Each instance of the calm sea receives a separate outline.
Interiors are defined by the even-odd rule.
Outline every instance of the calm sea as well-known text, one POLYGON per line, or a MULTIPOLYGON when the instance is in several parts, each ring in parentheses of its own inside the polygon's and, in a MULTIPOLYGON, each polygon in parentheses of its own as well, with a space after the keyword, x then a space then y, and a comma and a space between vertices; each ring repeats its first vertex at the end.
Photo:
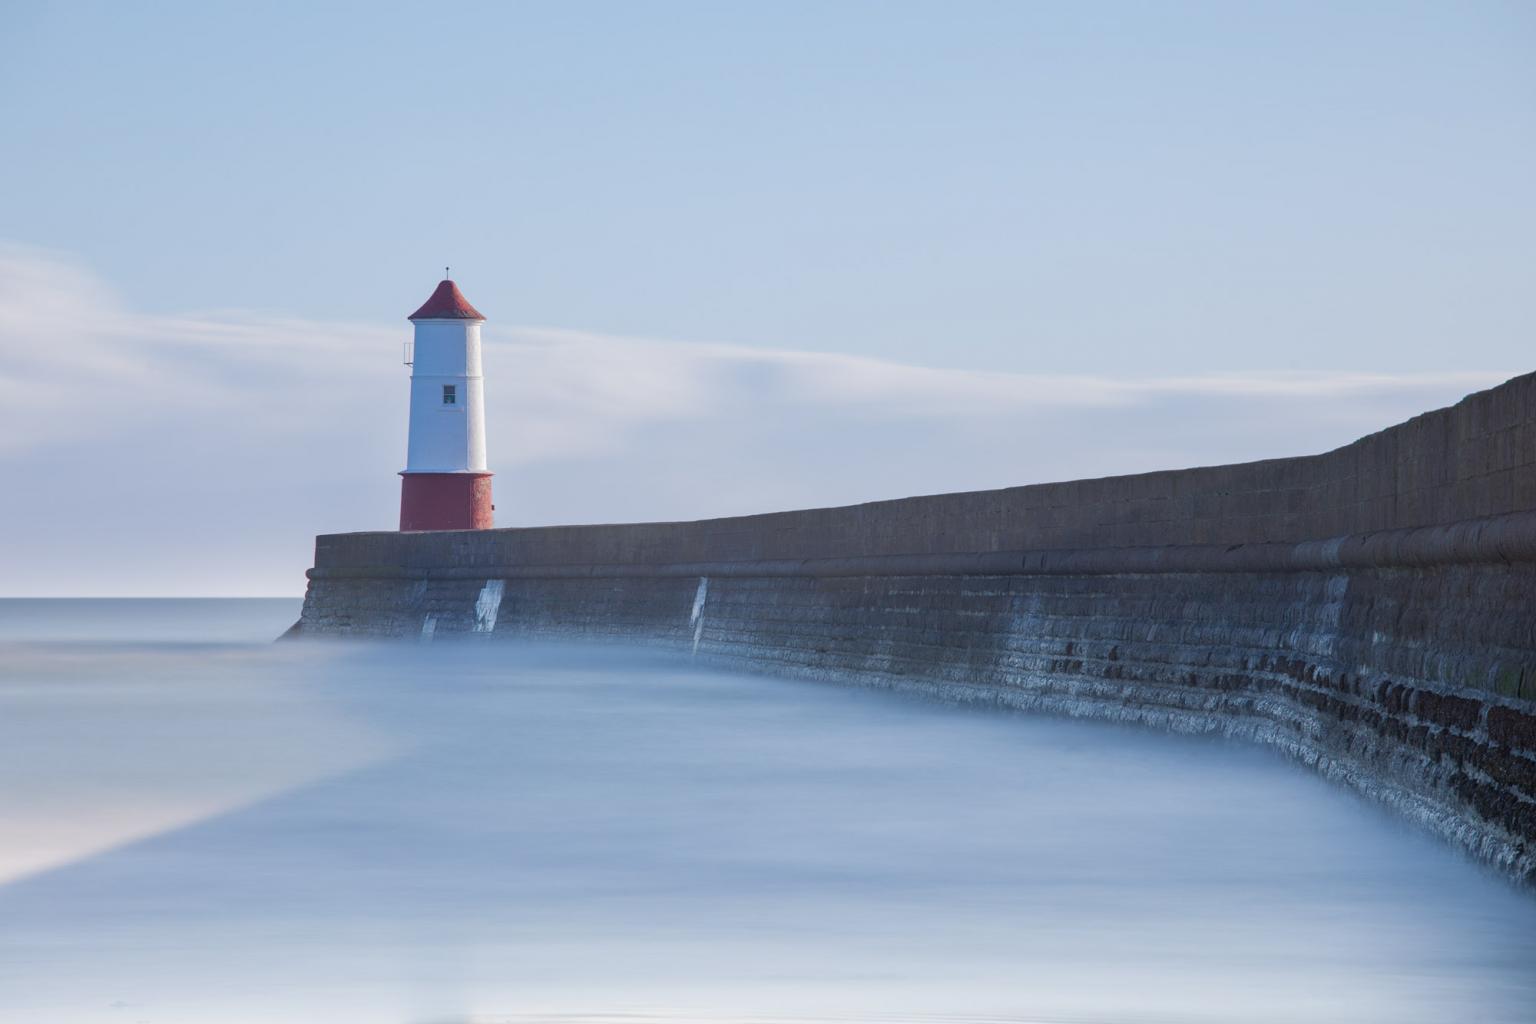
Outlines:
POLYGON ((1536 900, 1384 813, 1257 748, 1102 725, 933 706, 886 693, 724 673, 655 652, 556 646, 270 644, 297 615, 297 601, 0 601, 0 1020, 22 1022, 289 1022, 439 1024, 545 1021, 1497 1022, 1536 1020, 1536 900))

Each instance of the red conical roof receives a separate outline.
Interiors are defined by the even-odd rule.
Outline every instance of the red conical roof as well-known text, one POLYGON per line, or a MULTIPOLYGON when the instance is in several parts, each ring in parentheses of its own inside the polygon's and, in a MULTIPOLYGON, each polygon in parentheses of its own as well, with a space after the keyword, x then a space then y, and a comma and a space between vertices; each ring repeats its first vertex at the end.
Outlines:
POLYGON ((443 279, 426 302, 408 318, 409 320, 434 319, 459 319, 482 320, 486 319, 469 302, 451 279, 443 279))

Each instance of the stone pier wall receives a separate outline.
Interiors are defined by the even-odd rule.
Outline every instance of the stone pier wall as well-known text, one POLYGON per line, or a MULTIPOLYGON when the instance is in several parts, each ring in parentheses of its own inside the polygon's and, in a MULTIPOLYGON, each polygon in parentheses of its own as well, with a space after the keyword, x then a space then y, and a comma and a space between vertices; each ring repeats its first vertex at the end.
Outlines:
POLYGON ((351 534, 320 537, 300 628, 303 635, 515 639, 578 638, 665 645, 719 662, 754 669, 913 690, 943 699, 1140 722, 1181 731, 1215 732, 1262 741, 1379 800, 1521 878, 1536 873, 1536 377, 1528 375, 1322 456, 697 522, 415 534, 351 534))

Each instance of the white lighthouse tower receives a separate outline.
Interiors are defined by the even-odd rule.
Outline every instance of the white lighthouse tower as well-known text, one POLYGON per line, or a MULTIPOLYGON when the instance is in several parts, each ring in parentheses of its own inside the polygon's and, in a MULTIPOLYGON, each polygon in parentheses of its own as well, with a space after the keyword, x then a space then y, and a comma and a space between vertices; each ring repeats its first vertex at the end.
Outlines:
POLYGON ((414 341, 405 361, 412 367, 411 380, 407 467, 402 471, 401 531, 483 529, 493 527, 491 476, 486 461, 481 343, 482 315, 470 304, 452 280, 445 276, 427 301, 408 318, 414 324, 414 341))

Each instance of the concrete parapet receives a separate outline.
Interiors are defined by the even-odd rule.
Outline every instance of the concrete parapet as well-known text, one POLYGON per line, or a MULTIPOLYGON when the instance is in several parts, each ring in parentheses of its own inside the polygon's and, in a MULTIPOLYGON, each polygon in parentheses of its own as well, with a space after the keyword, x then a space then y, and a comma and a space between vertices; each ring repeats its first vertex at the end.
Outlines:
POLYGON ((1536 380, 1533 373, 1322 455, 975 492, 915 497, 848 506, 696 521, 434 533, 406 538, 392 532, 332 535, 317 539, 316 565, 534 565, 774 561, 902 555, 1280 544, 1465 523, 1536 511, 1536 380))
MULTIPOLYGON (((579 578, 739 576, 759 577, 929 575, 1023 575, 1303 571, 1536 561, 1536 513, 1515 513, 1442 526, 1383 531, 1308 542, 1083 549, 854 556, 829 558, 646 563, 499 563, 482 561, 476 552, 446 550, 444 564, 430 564, 419 558, 398 557, 393 563, 372 561, 387 553, 365 549, 363 559, 353 550, 338 558, 334 545, 307 575, 312 579, 369 578, 579 578)), ((399 534, 339 535, 347 539, 364 536, 395 537, 399 534)))

